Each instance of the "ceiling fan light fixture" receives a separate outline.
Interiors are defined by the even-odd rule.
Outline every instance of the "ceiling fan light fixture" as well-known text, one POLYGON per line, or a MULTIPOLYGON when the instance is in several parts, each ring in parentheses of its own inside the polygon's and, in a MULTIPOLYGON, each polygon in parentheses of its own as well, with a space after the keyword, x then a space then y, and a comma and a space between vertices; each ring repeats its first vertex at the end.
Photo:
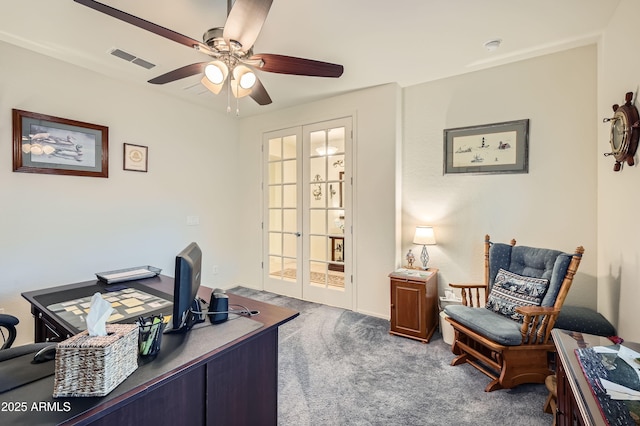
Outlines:
POLYGON ((253 72, 249 72, 244 74, 243 74, 241 78, 240 79, 240 85, 243 89, 244 88, 248 89, 253 87, 256 81, 256 76, 253 72))
POLYGON ((219 84, 215 84, 210 81, 209 80, 206 76, 203 76, 201 80, 201 84, 205 86, 206 88, 214 94, 216 94, 216 95, 220 93, 224 85, 224 82, 219 84))
POLYGON ((321 156, 331 155, 335 154, 338 150, 338 148, 331 145, 327 147, 323 146, 316 148, 316 153, 321 156))
POLYGON ((228 74, 228 69, 226 65, 221 61, 217 60, 211 62, 206 65, 204 70, 206 78, 212 83, 216 85, 223 83, 226 78, 228 74))
MULTIPOLYGON (((148 81, 152 84, 164 84, 192 76, 205 74, 201 78, 201 83, 214 94, 219 94, 226 83, 229 87, 227 94, 228 100, 232 94, 238 98, 248 95, 261 106, 271 104, 272 100, 253 70, 259 70, 273 73, 320 77, 340 77, 345 69, 342 65, 295 57, 265 53, 253 55, 253 47, 270 10, 272 0, 227 0, 227 18, 223 27, 212 28, 204 33, 202 42, 112 7, 95 0, 74 0, 77 2, 96 11, 210 56, 214 61, 193 63, 165 73, 148 81), (239 74, 229 76, 236 67, 239 74)), ((154 65, 142 60, 139 65, 147 67, 154 65)))
POLYGON ((233 73, 235 80, 237 80, 241 89, 251 89, 255 85, 256 81, 256 76, 254 72, 249 68, 243 65, 239 65, 234 68, 233 73))
POLYGON ((237 98, 241 98, 247 96, 251 94, 251 88, 244 88, 239 84, 239 80, 232 78, 230 81, 230 85, 233 95, 237 98))

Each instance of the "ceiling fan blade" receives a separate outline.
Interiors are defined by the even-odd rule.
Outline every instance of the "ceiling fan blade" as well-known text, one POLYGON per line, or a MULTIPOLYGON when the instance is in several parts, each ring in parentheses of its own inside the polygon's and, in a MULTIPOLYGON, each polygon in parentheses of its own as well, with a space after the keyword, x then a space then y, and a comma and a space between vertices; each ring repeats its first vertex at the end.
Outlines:
POLYGON ((331 77, 336 78, 341 76, 344 69, 342 65, 301 58, 287 56, 274 54, 257 54, 248 59, 261 59, 264 64, 258 68, 262 71, 285 74, 324 77, 331 77))
POLYGON ((269 95, 259 79, 256 78, 256 81, 249 96, 260 105, 267 105, 273 103, 269 95))
POLYGON ((209 52, 209 48, 201 42, 161 26, 132 15, 96 1, 90 0, 74 0, 76 2, 120 20, 133 25, 191 48, 197 47, 209 52))
POLYGON ((148 82, 154 84, 164 84, 195 75, 203 72, 207 62, 201 62, 184 66, 149 80, 148 82))
POLYGON ((273 0, 236 0, 233 5, 230 11, 224 26, 223 36, 227 44, 232 40, 236 41, 242 45, 242 51, 248 51, 254 44, 259 34, 266 19, 273 0))

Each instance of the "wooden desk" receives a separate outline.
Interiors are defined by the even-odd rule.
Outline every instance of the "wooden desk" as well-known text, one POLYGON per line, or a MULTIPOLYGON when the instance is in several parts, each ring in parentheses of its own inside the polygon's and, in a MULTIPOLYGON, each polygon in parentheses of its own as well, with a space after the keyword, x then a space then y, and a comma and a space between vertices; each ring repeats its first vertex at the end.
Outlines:
MULTIPOLYGON (((609 338, 554 329, 551 334, 557 350, 556 354, 557 364, 556 368, 558 408, 556 418, 558 426, 571 425, 598 426, 607 424, 601 413, 597 402, 585 377, 574 351, 579 348, 599 346, 609 346, 613 345, 609 338)), ((625 342, 625 346, 636 351, 640 351, 640 344, 625 342)))
MULTIPOLYGON (((218 332, 215 326, 203 327, 186 333, 164 334, 160 354, 153 360, 140 360, 138 369, 106 397, 52 398, 53 375, 0 395, 0 408, 9 407, 9 403, 24 403, 25 411, 7 410, 0 413, 2 424, 85 424, 108 425, 130 424, 149 425, 180 424, 218 424, 277 424, 278 327, 299 315, 294 311, 229 293, 230 303, 241 304, 252 310, 260 310, 260 314, 251 318, 262 323, 262 327, 217 348, 212 342, 218 332)), ((73 331, 50 316, 46 309, 36 298, 45 290, 23 294, 31 303, 36 319, 51 319, 63 333, 73 331)), ((153 288, 171 288, 173 279, 163 276, 140 281, 153 288)), ((96 285, 94 281, 59 287, 64 290, 96 285)), ((207 300, 210 289, 202 288, 200 295, 207 300)))

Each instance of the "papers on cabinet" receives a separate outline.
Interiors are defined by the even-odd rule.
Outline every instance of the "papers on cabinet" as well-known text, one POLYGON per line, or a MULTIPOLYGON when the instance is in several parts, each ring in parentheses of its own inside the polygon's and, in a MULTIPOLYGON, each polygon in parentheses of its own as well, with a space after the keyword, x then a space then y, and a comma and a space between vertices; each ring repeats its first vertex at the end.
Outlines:
MULTIPOLYGON (((636 376, 628 379, 636 383, 640 381, 640 353, 632 350, 624 345, 620 345, 618 350, 611 347, 599 346, 593 348, 595 352, 602 354, 616 354, 618 359, 622 360, 631 367, 636 376)), ((631 388, 626 386, 622 383, 618 383, 599 377, 601 383, 606 392, 612 399, 619 400, 640 400, 640 391, 631 388)), ((608 370, 615 369, 614 365, 606 362, 606 358, 603 356, 603 363, 608 370)))

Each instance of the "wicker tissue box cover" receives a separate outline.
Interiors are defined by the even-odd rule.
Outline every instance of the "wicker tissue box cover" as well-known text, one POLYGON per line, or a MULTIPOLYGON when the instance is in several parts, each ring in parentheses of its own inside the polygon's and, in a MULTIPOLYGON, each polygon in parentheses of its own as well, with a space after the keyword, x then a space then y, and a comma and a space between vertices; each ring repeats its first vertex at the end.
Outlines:
POLYGON ((138 326, 134 324, 106 324, 107 336, 91 336, 85 331, 57 344, 55 362, 54 397, 105 396, 137 369, 138 347, 138 326))

